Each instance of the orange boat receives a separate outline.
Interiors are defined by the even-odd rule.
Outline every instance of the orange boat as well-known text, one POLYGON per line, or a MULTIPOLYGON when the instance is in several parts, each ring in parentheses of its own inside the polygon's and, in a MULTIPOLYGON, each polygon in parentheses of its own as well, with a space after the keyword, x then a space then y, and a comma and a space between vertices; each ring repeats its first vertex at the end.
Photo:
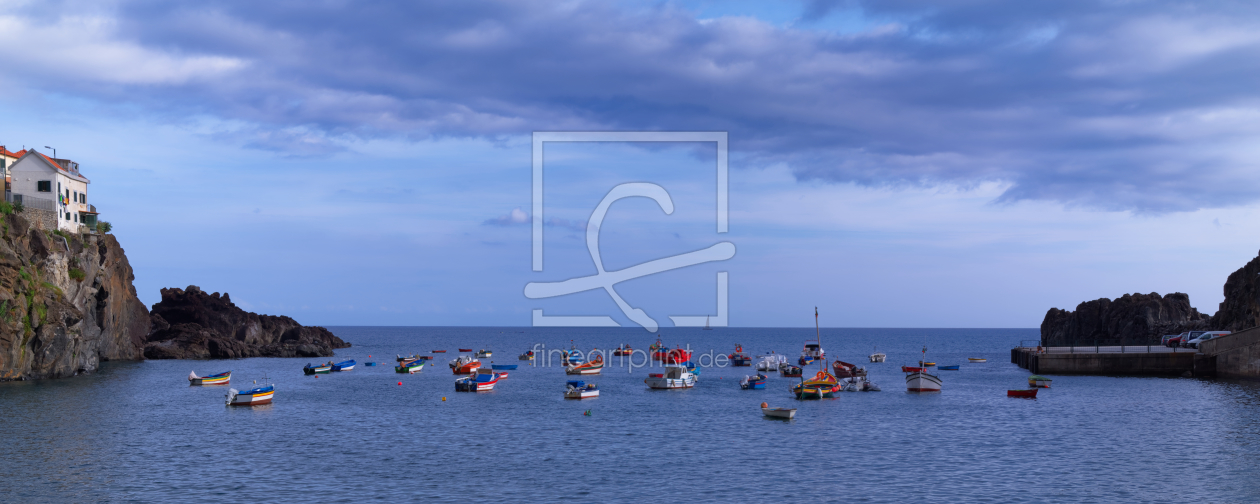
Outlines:
POLYGON ((478 368, 482 367, 480 361, 472 357, 464 355, 462 355, 450 362, 449 366, 451 367, 453 374, 460 375, 473 374, 478 368))

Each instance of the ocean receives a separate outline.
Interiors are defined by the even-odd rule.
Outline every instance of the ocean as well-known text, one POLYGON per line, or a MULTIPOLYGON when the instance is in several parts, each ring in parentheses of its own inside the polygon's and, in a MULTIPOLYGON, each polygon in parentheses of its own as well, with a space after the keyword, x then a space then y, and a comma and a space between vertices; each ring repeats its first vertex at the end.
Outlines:
MULTIPOLYGON (((527 349, 611 349, 624 343, 645 351, 657 336, 626 328, 329 327, 354 347, 339 350, 334 360, 357 359, 354 371, 313 377, 302 375, 303 364, 328 360, 264 358, 223 361, 104 362, 99 372, 67 379, 0 383, 0 435, 6 442, 0 473, 0 502, 338 502, 389 501, 656 502, 935 502, 1238 502, 1259 500, 1260 384, 1206 379, 1060 376, 1034 400, 1006 398, 1006 389, 1026 388, 1028 372, 1008 362, 1012 346, 1039 337, 1036 329, 822 329, 821 339, 828 356, 864 366, 883 392, 843 393, 835 399, 796 401, 788 390, 798 380, 772 375, 766 390, 742 391, 737 382, 753 368, 704 367, 697 387, 686 390, 648 390, 643 381, 653 369, 621 365, 612 357, 602 375, 582 378, 601 387, 601 397, 580 401, 562 399, 566 377, 557 359, 551 367, 530 366, 516 358, 527 349), (493 349, 496 364, 522 364, 490 392, 456 393, 447 363, 459 348, 493 349), (226 387, 189 387, 186 377, 232 370, 232 389, 275 383, 274 404, 255 407, 225 407, 226 387), (938 371, 944 383, 941 394, 907 394, 900 366, 917 362, 924 346, 930 362, 961 365, 960 371, 938 371), (395 354, 427 353, 445 348, 419 375, 394 374, 395 354), (799 409, 793 421, 765 419, 758 408, 761 403, 799 409), (875 348, 889 355, 886 364, 866 362, 875 348), (968 364, 967 357, 987 357, 988 363, 968 364)), ((752 356, 774 350, 794 360, 815 329, 664 328, 660 337, 669 345, 689 345, 699 356, 731 353, 738 342, 752 356)))

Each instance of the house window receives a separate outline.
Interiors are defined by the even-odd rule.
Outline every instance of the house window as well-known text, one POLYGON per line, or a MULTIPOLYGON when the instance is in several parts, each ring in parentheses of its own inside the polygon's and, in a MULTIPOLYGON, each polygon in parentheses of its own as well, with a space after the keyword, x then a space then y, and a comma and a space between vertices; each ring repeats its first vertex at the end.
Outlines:
POLYGON ((77 223, 78 221, 78 217, 76 213, 73 221, 77 223))
POLYGON ((81 193, 80 196, 81 203, 86 204, 86 193, 81 193))
POLYGON ((71 213, 67 212, 65 214, 65 220, 70 221, 71 219, 70 214, 71 213))
POLYGON ((37 181, 37 190, 40 192, 51 192, 51 181, 43 181, 37 181))
POLYGON ((74 191, 73 200, 76 203, 78 203, 78 195, 77 191, 74 191))

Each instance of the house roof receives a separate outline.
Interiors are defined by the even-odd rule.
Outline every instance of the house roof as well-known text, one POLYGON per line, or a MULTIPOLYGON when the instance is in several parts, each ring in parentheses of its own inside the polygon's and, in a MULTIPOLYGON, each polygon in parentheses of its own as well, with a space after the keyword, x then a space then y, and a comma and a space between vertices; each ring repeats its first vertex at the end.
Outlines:
POLYGON ((27 150, 25 149, 17 152, 9 151, 4 147, 0 147, 0 155, 9 157, 18 158, 26 154, 27 150))
POLYGON ((33 149, 28 149, 25 153, 14 165, 15 166, 28 157, 39 159, 55 170, 68 177, 91 184, 90 180, 78 173, 72 172, 67 170, 59 163, 55 160, 33 149))

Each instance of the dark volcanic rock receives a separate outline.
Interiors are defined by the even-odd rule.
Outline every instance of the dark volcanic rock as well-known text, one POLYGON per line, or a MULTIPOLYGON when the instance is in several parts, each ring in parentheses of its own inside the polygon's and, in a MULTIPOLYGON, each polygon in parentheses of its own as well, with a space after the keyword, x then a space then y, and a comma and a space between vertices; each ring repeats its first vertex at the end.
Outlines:
POLYGON ((1048 311, 1041 326, 1041 342, 1047 346, 1086 345, 1102 345, 1158 343, 1163 334, 1177 334, 1187 330, 1205 330, 1212 326, 1210 318, 1190 306, 1188 295, 1181 293, 1171 293, 1162 297, 1156 293, 1146 294, 1127 294, 1114 300, 1104 298, 1079 304, 1074 312, 1053 308, 1048 311))
POLYGON ((333 355, 333 349, 351 346, 324 328, 303 326, 290 317, 262 315, 244 311, 231 302, 228 294, 207 294, 195 285, 185 289, 161 289, 161 302, 154 305, 150 313, 152 328, 144 348, 144 356, 150 359, 210 359, 256 357, 320 357, 333 355))
POLYGON ((0 239, 0 380, 64 377, 95 370, 103 360, 137 360, 142 358, 142 349, 150 324, 147 311, 138 298, 133 286, 134 274, 123 250, 112 235, 57 235, 33 225, 19 214, 8 214, 0 220, 3 235, 0 239))
POLYGON ((1244 266, 1231 274, 1224 285, 1224 301, 1220 303, 1219 308, 1212 321, 1213 327, 1220 330, 1237 331, 1254 327, 1260 325, 1260 256, 1253 259, 1244 266))

